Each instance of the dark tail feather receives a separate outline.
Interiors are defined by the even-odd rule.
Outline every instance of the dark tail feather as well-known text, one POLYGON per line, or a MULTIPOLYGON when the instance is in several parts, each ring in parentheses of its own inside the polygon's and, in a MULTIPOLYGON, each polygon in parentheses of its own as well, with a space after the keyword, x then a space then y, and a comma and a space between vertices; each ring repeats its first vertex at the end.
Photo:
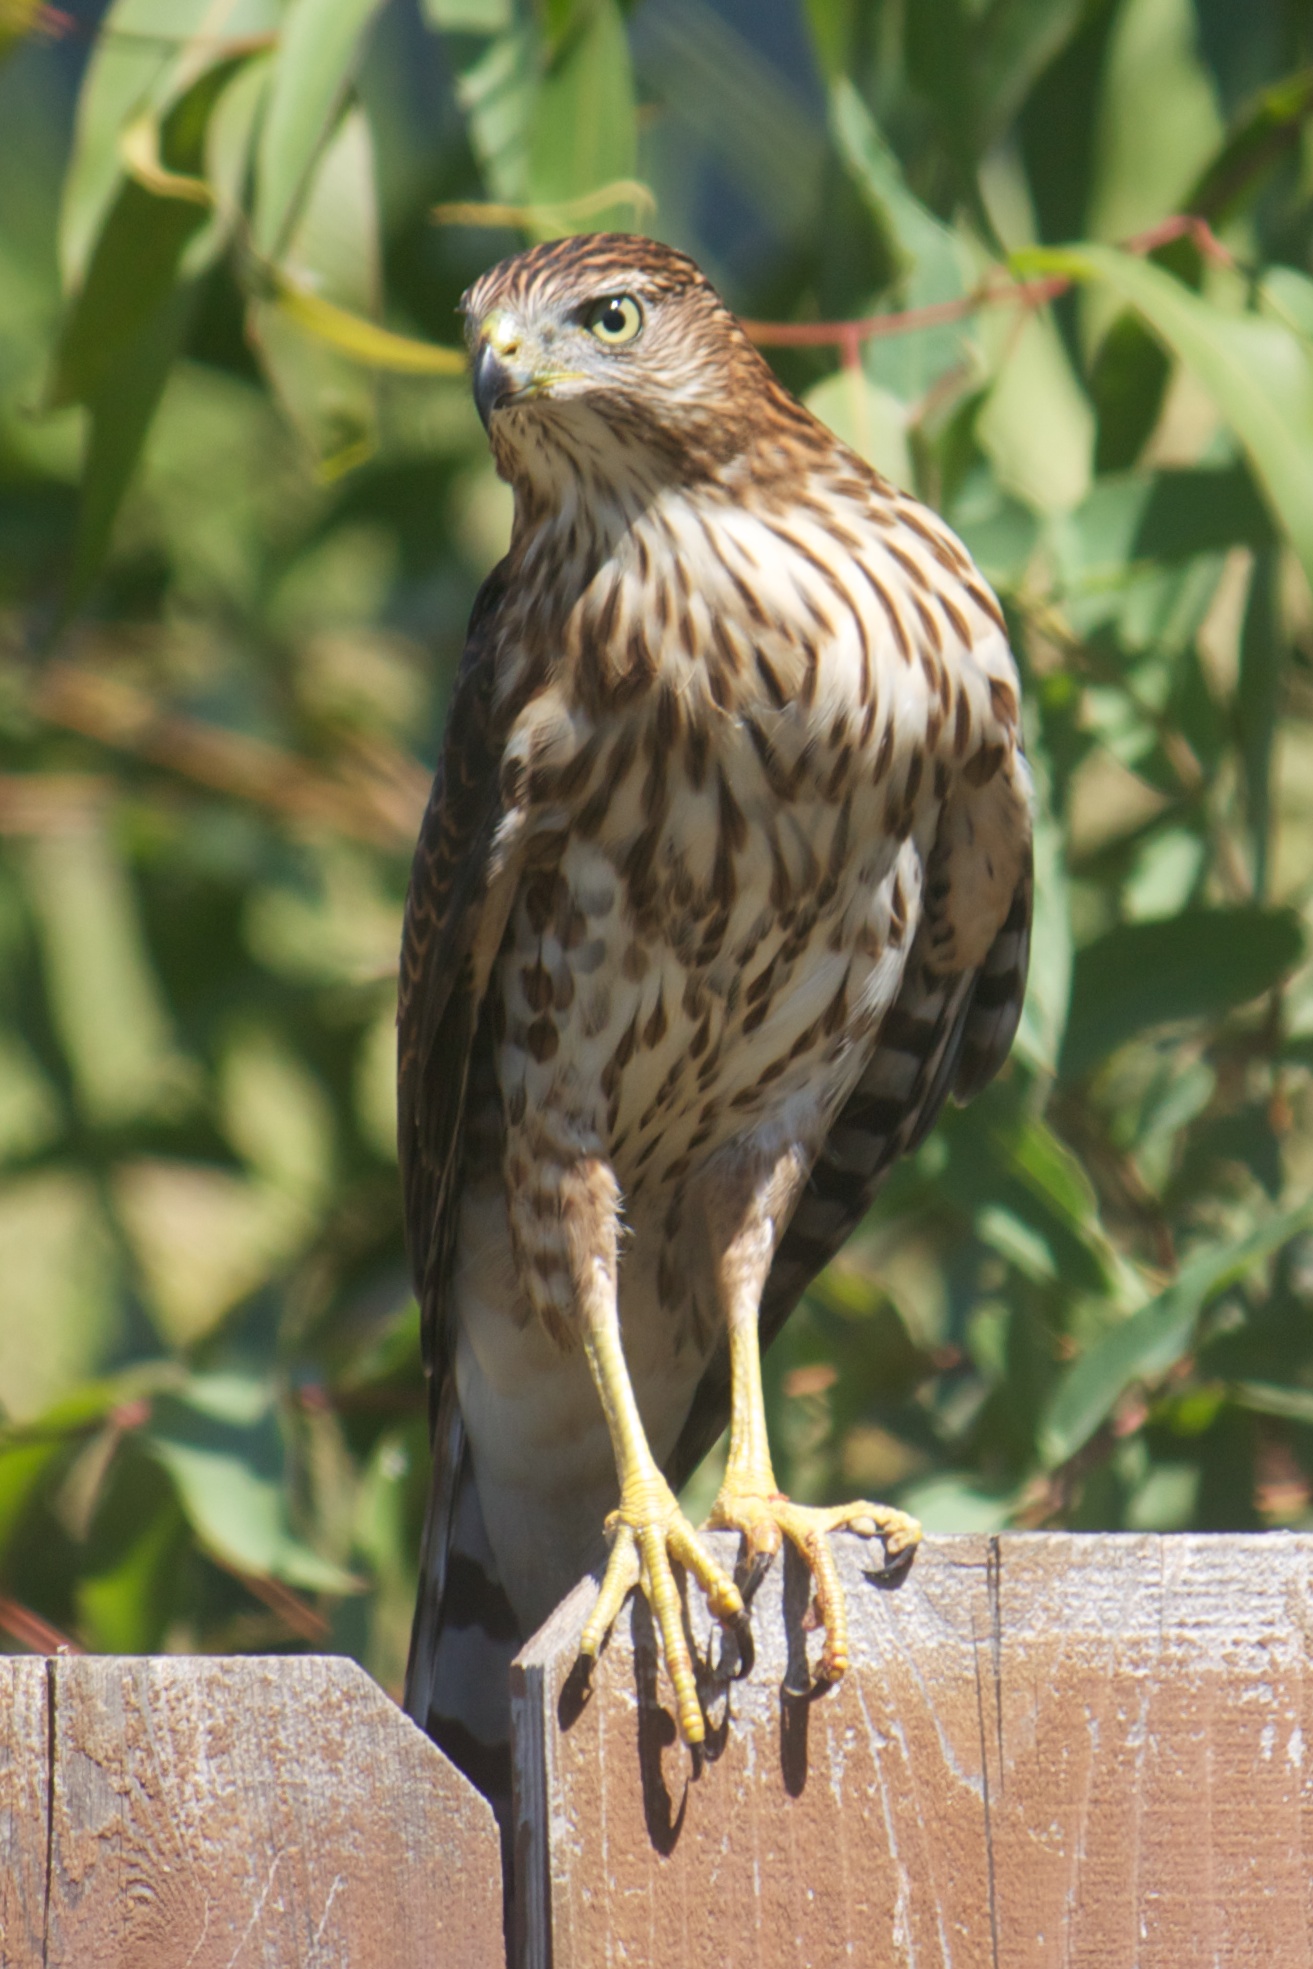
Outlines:
POLYGON ((451 1381, 442 1391, 433 1439, 433 1470, 420 1559, 420 1582, 404 1694, 404 1709, 491 1802, 506 1842, 511 1806, 509 1667, 523 1640, 502 1587, 482 1520, 465 1431, 451 1381))

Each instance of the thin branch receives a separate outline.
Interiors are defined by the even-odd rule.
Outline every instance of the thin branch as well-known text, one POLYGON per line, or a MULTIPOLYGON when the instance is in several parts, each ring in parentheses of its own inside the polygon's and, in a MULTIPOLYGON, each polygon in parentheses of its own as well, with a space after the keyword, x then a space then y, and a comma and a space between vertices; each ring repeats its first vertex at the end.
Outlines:
POLYGON ((417 762, 376 744, 358 748, 358 763, 334 773, 314 769, 283 748, 166 709, 141 689, 70 662, 57 662, 43 672, 31 696, 32 708, 40 718, 236 799, 264 808, 300 825, 322 829, 392 851, 409 852, 416 838, 430 779, 417 762))
POLYGON ((331 1622, 316 1608, 286 1584, 267 1575, 253 1574, 221 1557, 205 1546, 205 1555, 212 1563, 235 1579, 256 1599, 273 1613, 291 1633, 308 1642, 321 1644, 331 1636, 331 1622))
MULTIPOLYGON (((1069 290, 1074 283, 1068 275, 1021 282, 991 276, 968 294, 944 302, 907 310, 882 313, 854 320, 807 323, 781 323, 745 320, 742 324, 751 339, 760 346, 838 347, 849 366, 856 360, 855 352, 863 341, 902 335, 959 321, 988 306, 1015 305, 1030 308, 1041 307, 1069 290)), ((1178 214, 1123 243, 1123 251, 1145 256, 1181 237, 1190 237, 1206 259, 1231 267, 1236 263, 1204 219, 1194 214, 1178 214)))
POLYGON ((0 1630, 37 1655, 77 1655, 84 1652, 78 1644, 35 1612, 15 1600, 0 1595, 0 1630))

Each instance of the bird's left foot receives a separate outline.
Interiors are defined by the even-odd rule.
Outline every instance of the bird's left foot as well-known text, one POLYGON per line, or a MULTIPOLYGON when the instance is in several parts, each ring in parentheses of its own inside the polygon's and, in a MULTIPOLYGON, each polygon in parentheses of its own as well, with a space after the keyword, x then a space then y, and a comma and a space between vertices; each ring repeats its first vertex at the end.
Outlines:
POLYGON ((920 1522, 900 1510, 866 1501, 821 1508, 799 1505, 780 1493, 754 1492, 736 1488, 721 1490, 704 1529, 736 1529, 744 1539, 744 1556, 749 1562, 776 1554, 786 1536, 804 1557, 814 1580, 817 1619, 826 1630, 826 1644, 815 1674, 819 1682, 833 1682, 843 1676, 849 1664, 849 1641, 845 1598, 828 1535, 843 1528, 867 1538, 881 1538, 888 1564, 911 1553, 921 1538, 920 1522))

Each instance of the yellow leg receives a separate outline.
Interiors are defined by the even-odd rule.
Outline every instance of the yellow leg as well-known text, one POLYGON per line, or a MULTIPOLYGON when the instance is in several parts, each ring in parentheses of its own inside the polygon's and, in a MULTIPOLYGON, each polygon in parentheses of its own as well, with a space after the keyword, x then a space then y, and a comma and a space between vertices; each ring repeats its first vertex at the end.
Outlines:
POLYGON ((728 1194, 711 1213, 719 1287, 729 1333, 731 1376, 730 1442, 724 1477, 706 1527, 739 1530, 749 1557, 777 1553, 785 1535, 799 1549, 813 1575, 818 1611, 826 1632, 826 1644, 817 1672, 820 1681, 838 1680, 850 1663, 845 1600, 828 1536, 840 1527, 882 1540, 889 1559, 911 1550, 922 1536, 919 1522, 899 1510, 865 1501, 825 1509, 797 1505, 779 1492, 772 1466, 765 1414, 757 1322, 759 1305, 778 1235, 801 1179, 799 1166, 791 1155, 734 1203, 728 1194), (724 1220, 737 1215, 737 1225, 724 1220))
POLYGON ((674 1689, 680 1732, 690 1744, 704 1741, 705 1725, 672 1560, 681 1564, 698 1580, 713 1615, 724 1624, 743 1618, 743 1600, 732 1580, 706 1552, 659 1469, 647 1441, 624 1356, 618 1314, 613 1212, 605 1207, 614 1197, 614 1181, 600 1165, 589 1165, 563 1194, 586 1354, 610 1432, 620 1484, 620 1505, 607 1521, 614 1542, 598 1599, 581 1637, 580 1653, 595 1656, 630 1590, 637 1585, 650 1603, 674 1689))

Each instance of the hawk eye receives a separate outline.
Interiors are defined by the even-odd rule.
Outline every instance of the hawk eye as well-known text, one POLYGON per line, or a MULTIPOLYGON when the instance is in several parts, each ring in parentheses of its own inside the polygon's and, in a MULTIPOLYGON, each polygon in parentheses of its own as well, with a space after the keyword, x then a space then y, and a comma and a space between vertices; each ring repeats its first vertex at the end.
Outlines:
POLYGON ((586 327, 602 343, 612 346, 625 344, 635 339, 643 326, 643 314, 637 301, 631 295, 620 295, 607 298, 593 305, 586 319, 586 327))

